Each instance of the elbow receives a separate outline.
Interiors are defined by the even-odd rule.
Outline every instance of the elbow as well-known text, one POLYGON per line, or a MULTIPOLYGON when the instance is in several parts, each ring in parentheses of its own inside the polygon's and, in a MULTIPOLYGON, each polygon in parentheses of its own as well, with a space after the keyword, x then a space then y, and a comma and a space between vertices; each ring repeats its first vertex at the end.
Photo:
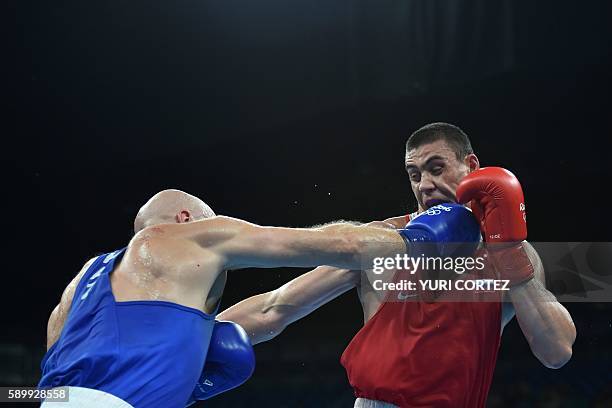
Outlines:
POLYGON ((547 368, 556 369, 562 368, 564 366, 569 362, 572 356, 572 346, 576 337, 576 330, 572 321, 568 330, 567 336, 564 341, 559 342, 556 347, 549 347, 545 359, 539 359, 547 368))
POLYGON ((566 346, 560 347, 555 351, 549 350, 547 353, 537 356, 541 363, 546 367, 552 369, 560 369, 568 363, 572 356, 572 348, 570 344, 566 346))
POLYGON ((573 322, 570 318, 568 323, 561 332, 557 332, 555 336, 551 337, 545 336, 541 336, 542 341, 537 343, 537 348, 532 347, 532 351, 545 367, 552 369, 559 369, 566 365, 570 360, 573 352, 572 347, 576 338, 577 331, 573 322))

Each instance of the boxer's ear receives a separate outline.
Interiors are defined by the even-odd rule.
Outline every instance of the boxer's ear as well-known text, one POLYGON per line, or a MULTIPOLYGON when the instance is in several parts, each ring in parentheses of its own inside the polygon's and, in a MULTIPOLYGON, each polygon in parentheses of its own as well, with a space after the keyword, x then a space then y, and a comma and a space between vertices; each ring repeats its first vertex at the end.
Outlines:
POLYGON ((191 219, 191 215, 189 211, 187 210, 183 210, 176 214, 176 219, 177 223, 182 223, 189 222, 191 219))
POLYGON ((464 162, 468 168, 470 173, 471 172, 480 169, 480 165, 478 157, 474 154, 473 153, 469 154, 465 157, 464 162))

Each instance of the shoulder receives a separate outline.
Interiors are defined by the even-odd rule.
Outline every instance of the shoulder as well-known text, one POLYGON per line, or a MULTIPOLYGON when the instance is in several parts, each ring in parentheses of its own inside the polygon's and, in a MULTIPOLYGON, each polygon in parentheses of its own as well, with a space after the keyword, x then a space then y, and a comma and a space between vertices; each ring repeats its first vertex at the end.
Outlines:
POLYGON ((75 291, 83 276, 97 258, 96 256, 85 263, 79 272, 66 287, 63 292, 60 301, 52 311, 48 321, 47 332, 47 349, 58 339, 71 306, 75 291))
POLYGON ((184 223, 175 223, 159 224, 145 228, 137 233, 131 240, 126 251, 125 258, 144 267, 150 267, 156 269, 177 266, 184 261, 188 262, 205 257, 210 262, 218 259, 213 255, 221 253, 216 248, 222 243, 229 240, 235 236, 239 225, 249 224, 234 218, 223 216, 216 216, 202 220, 184 223))
POLYGON ((61 304, 66 303, 70 304, 75 291, 83 276, 86 272, 91 266, 98 257, 96 256, 87 261, 82 267, 78 274, 72 279, 65 289, 62 295, 61 304))

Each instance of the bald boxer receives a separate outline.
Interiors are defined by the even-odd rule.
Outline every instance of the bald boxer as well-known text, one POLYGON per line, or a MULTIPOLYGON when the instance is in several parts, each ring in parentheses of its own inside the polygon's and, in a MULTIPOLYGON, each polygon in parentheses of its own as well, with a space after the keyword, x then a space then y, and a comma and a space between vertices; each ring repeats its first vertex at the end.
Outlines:
POLYGON ((407 243, 398 232, 370 226, 356 226, 349 223, 338 223, 310 229, 263 227, 230 217, 216 216, 208 205, 198 198, 178 190, 165 190, 152 197, 139 211, 134 222, 134 236, 125 248, 98 256, 89 260, 66 288, 59 303, 49 318, 47 334, 47 352, 42 362, 40 388, 69 387, 70 401, 65 404, 47 401, 42 406, 131 407, 184 407, 188 403, 231 388, 250 374, 253 363, 246 334, 231 322, 214 322, 226 279, 226 271, 248 267, 271 268, 281 266, 303 267, 327 264, 345 268, 358 268, 376 256, 390 256, 407 251, 407 243))
POLYGON ((547 368, 560 368, 570 359, 576 331, 569 313, 544 286, 544 271, 538 253, 526 241, 526 216, 522 190, 516 177, 506 170, 498 168, 482 168, 466 134, 456 126, 445 123, 433 123, 416 130, 406 143, 405 165, 418 206, 416 213, 384 220, 392 228, 410 227, 435 207, 449 203, 465 203, 470 205, 480 225, 485 244, 481 249, 488 255, 484 278, 501 278, 509 281, 511 289, 495 301, 433 302, 419 294, 415 298, 405 293, 375 291, 372 282, 380 278, 394 279, 394 275, 375 275, 371 272, 322 266, 291 281, 276 290, 249 298, 222 312, 219 317, 237 322, 246 330, 254 345, 276 336, 287 326, 352 288, 357 288, 364 315, 364 326, 354 337, 340 358, 356 397, 355 407, 484 407, 491 382, 503 328, 515 315, 533 353, 547 368))

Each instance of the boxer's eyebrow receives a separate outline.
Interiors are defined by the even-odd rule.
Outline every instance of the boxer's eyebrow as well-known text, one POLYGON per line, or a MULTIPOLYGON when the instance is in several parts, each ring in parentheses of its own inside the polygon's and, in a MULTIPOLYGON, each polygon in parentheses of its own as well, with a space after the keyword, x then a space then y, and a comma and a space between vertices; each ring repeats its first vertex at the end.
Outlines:
MULTIPOLYGON (((437 160, 446 161, 446 158, 442 156, 436 154, 428 158, 425 162, 423 166, 421 166, 422 168, 426 167, 433 161, 437 160)), ((406 170, 412 169, 413 168, 418 169, 418 165, 417 167, 416 164, 405 164, 406 170)))
POLYGON ((434 155, 430 157, 426 160, 424 166, 426 166, 431 163, 431 162, 435 160, 439 160, 446 161, 446 158, 442 156, 438 155, 434 155))

